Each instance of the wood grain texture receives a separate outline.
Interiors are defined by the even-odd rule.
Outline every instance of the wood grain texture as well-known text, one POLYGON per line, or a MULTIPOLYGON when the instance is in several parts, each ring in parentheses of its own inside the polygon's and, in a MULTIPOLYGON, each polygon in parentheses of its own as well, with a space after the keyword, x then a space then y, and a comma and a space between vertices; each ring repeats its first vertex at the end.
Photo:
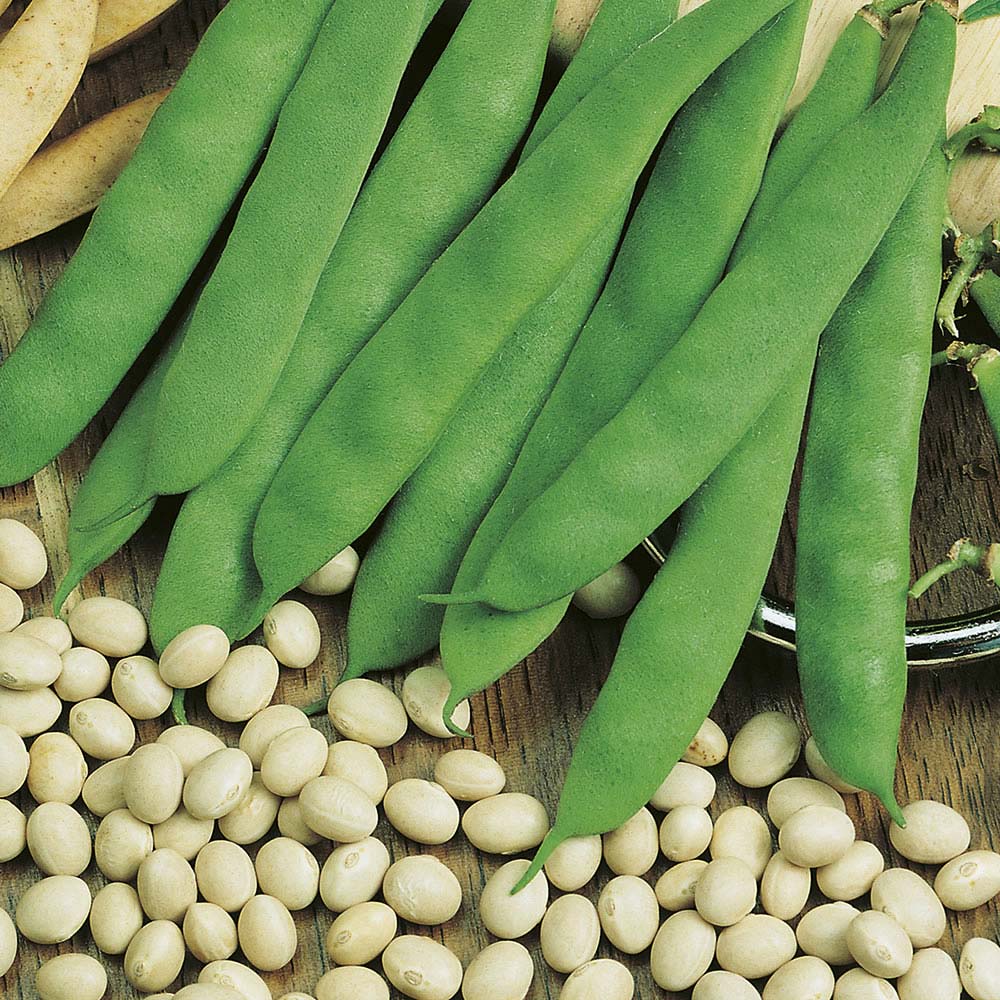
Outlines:
MULTIPOLYGON (((519 668, 473 702, 474 746, 498 757, 508 773, 509 789, 535 792, 554 815, 562 775, 582 719, 609 668, 619 630, 615 624, 589 622, 573 610, 555 635, 519 668)), ((971 820, 974 847, 1000 844, 1000 799, 991 781, 1000 770, 1000 746, 992 736, 999 724, 993 663, 913 676, 902 742, 899 790, 903 799, 927 795, 955 803, 971 820)), ((963 373, 951 369, 934 375, 926 418, 921 479, 914 524, 914 567, 920 569, 936 559, 958 533, 1000 534, 1000 463, 984 417, 963 373)), ((58 136, 116 106, 172 83, 222 0, 185 0, 148 37, 87 71, 81 89, 55 130, 58 136)), ((40 532, 50 552, 53 572, 25 601, 36 615, 48 611, 56 577, 66 568, 64 544, 68 508, 89 460, 121 408, 137 377, 133 375, 71 448, 31 483, 0 492, 0 516, 19 518, 40 532)), ((0 356, 11 349, 79 240, 85 223, 75 223, 0 256, 0 356)), ((784 654, 749 643, 713 714, 730 735, 751 713, 779 707, 801 717, 793 664, 784 654)), ((133 543, 86 579, 81 593, 117 595, 148 610, 156 571, 169 529, 171 510, 162 509, 133 543)), ((477 854, 460 836, 444 848, 420 848, 444 859, 458 872, 466 897, 458 918, 432 932, 467 962, 490 940, 477 917, 479 888, 500 861, 477 854)), ((953 125, 972 114, 984 100, 1000 100, 1000 27, 987 23, 962 29, 961 60, 953 102, 953 125)), ((284 671, 277 699, 301 705, 329 690, 343 662, 346 599, 306 599, 319 616, 325 642, 320 661, 304 672, 284 671)), ((276 997, 292 989, 310 992, 328 964, 323 943, 332 915, 320 903, 296 916, 300 946, 291 966, 266 977, 276 997)), ((1000 162, 982 157, 960 173, 954 207, 968 225, 1000 211, 1000 162)), ((795 103, 816 76, 835 35, 857 4, 852 0, 823 0, 814 12, 795 103)), ((77 949, 97 954, 85 932, 63 946, 38 947, 23 942, 18 962, 0 984, 3 999, 34 1000, 37 965, 54 954, 77 949)), ((952 579, 913 608, 925 618, 985 605, 996 594, 969 575, 952 579)), ((401 745, 383 753, 391 778, 429 775, 446 744, 412 731, 401 745)), ((974 933, 996 938, 998 911, 996 905, 951 918, 943 946, 953 953, 974 933)), ((0 870, 0 904, 12 914, 18 897, 39 873, 24 857, 0 870)), ((848 803, 860 833, 888 851, 884 815, 864 797, 848 803)), ((525 940, 537 960, 532 1000, 557 996, 563 979, 543 965, 534 934, 525 940)), ((736 788, 723 767, 717 768, 720 788, 712 813, 741 801, 762 807, 765 795, 736 788)), ((795 519, 791 509, 771 585, 790 593, 788 566, 795 519)), ((627 961, 636 974, 638 998, 668 997, 650 981, 646 954, 627 961)), ((110 998, 134 997, 116 959, 107 959, 110 998)), ((234 742, 239 730, 213 721, 197 697, 191 715, 234 742)), ((382 823, 379 830, 395 856, 415 851, 382 823)), ((589 0, 564 4, 564 13, 587 19, 589 0)), ((153 739, 161 723, 140 723, 141 738, 153 739)), ((603 870, 588 892, 594 897, 609 875, 603 870)), ((193 981, 198 965, 189 961, 181 981, 193 981)), ((94 889, 104 880, 92 868, 86 876, 94 889)), ((398 691, 402 675, 386 678, 398 691)), ((29 807, 27 792, 20 793, 19 804, 29 807)), ((326 719, 316 723, 331 737, 326 719)))

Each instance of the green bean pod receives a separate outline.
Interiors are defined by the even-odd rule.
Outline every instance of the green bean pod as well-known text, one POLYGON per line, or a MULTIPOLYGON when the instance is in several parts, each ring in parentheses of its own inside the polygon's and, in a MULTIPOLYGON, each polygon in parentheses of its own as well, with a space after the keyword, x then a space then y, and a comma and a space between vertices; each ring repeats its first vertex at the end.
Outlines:
POLYGON ((359 191, 384 130, 402 77, 417 42, 427 6, 426 0, 337 0, 328 14, 309 59, 283 107, 264 161, 245 197, 225 249, 193 315, 189 333, 165 376, 155 414, 143 498, 185 492, 207 479, 239 445, 265 405, 298 334, 321 275, 359 191))
POLYGON ((970 295, 983 314, 992 329, 1000 337, 1000 276, 988 270, 982 273, 969 287, 970 295))
POLYGON ((470 594, 453 595, 452 600, 477 600, 509 611, 537 607, 573 592, 619 560, 689 497, 756 421, 805 356, 814 353, 819 336, 886 231, 933 146, 939 122, 925 113, 946 99, 954 64, 955 19, 940 2, 926 6, 889 87, 870 109, 837 136, 786 199, 744 257, 717 288, 681 340, 666 354, 615 418, 596 434, 555 482, 514 523, 470 594), (774 273, 786 277, 780 294, 775 294, 774 273))
POLYGON ((266 598, 252 555, 252 529, 262 500, 278 467, 309 417, 347 364, 438 256, 488 198, 530 120, 537 97, 551 29, 553 0, 520 0, 500 6, 489 0, 474 0, 364 185, 321 277, 306 318, 273 393, 252 432, 224 466, 186 498, 172 532, 154 597, 150 627, 154 646, 160 650, 183 628, 206 621, 219 625, 234 640, 256 627, 278 595, 266 598))
POLYGON ((269 137, 283 102, 300 73, 330 5, 330 0, 293 0, 278 5, 269 0, 233 0, 215 18, 177 84, 155 115, 131 160, 98 209, 77 252, 35 316, 33 323, 0 370, 0 486, 26 480, 63 450, 97 412, 162 323, 246 181, 269 137))
MULTIPOLYGON (((454 586, 472 586, 510 524, 534 501, 594 433, 615 414, 651 368, 681 336, 723 274, 730 253, 760 183, 774 133, 794 80, 809 3, 796 3, 721 66, 681 110, 661 150, 646 191, 635 212, 606 290, 575 346, 566 367, 533 428, 504 489, 479 528, 464 557, 454 586), (719 135, 733 137, 727 157, 718 156, 719 135)), ((496 680, 533 651, 555 629, 567 609, 568 597, 536 610, 505 614, 477 604, 448 607, 441 635, 442 662, 452 684, 451 697, 454 704, 496 680)))
MULTIPOLYGON (((472 536, 504 484, 533 423, 602 289, 625 219, 625 206, 620 208, 552 295, 532 310, 491 362, 429 455, 389 505, 375 541, 366 553, 352 594, 347 633, 347 662, 341 681, 405 663, 437 645, 445 609, 419 600, 422 593, 449 589, 472 536)), ((609 67, 647 37, 668 26, 677 12, 661 0, 645 0, 641 3, 606 0, 581 49, 549 100, 521 155, 529 156, 552 126, 609 67)))
POLYGON ((254 555, 267 588, 281 592, 293 586, 365 531, 427 454, 493 354, 533 306, 550 294, 635 182, 670 119, 701 82, 759 28, 788 5, 788 0, 715 0, 683 18, 639 48, 589 92, 522 165, 446 251, 347 370, 318 409, 281 467, 262 505, 255 530, 254 555), (335 493, 321 487, 336 481, 335 493))
MULTIPOLYGON (((565 781, 554 828, 531 865, 537 871, 562 839, 616 828, 648 801, 711 709, 743 641, 770 566, 788 492, 808 395, 812 358, 803 361, 788 394, 778 397, 748 434, 682 508, 677 532, 665 563, 628 620, 610 674, 584 724, 565 781), (705 608, 719 608, 719 615, 705 616, 705 608)), ((822 74, 772 153, 760 191, 777 206, 831 139, 860 115, 874 94, 882 32, 869 26, 838 43, 822 74)), ((765 226, 768 212, 755 212, 741 235, 738 251, 745 254, 765 226)))
POLYGON ((932 333, 941 279, 941 236, 947 205, 948 172, 944 155, 935 150, 891 228, 823 335, 814 382, 799 504, 796 556, 796 651, 807 720, 824 758, 845 781, 877 794, 898 822, 901 817, 893 792, 898 738, 907 684, 907 667, 904 637, 910 569, 910 514, 916 481, 920 423, 929 375, 932 333))

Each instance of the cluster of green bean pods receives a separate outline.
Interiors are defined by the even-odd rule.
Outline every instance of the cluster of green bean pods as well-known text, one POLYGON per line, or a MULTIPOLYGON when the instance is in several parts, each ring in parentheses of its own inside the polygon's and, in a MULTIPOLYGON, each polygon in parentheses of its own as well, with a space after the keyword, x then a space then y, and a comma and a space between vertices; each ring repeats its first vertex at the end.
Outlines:
POLYGON ((316 406, 359 350, 490 195, 530 119, 539 88, 552 19, 553 0, 520 0, 499 7, 488 0, 474 0, 368 178, 326 265, 300 331, 275 388, 255 427, 233 457, 212 477, 188 495, 174 526, 154 596, 150 628, 154 644, 159 650, 183 629, 208 620, 238 639, 256 627, 279 594, 268 597, 252 557, 252 533, 259 507, 278 467, 316 406))
MULTIPOLYGON (((421 594, 449 589, 471 540, 507 478, 528 434, 603 286, 625 219, 624 204, 577 262, 557 289, 530 313, 495 356, 433 450, 389 506, 375 541, 366 553, 352 596, 348 626, 348 660, 342 679, 400 665, 439 644, 444 608, 419 600, 421 594)), ((669 25, 677 10, 660 0, 607 0, 575 59, 547 103, 523 150, 522 159, 530 155, 565 110, 602 76, 610 57, 619 60, 643 40, 669 25)), ((486 658, 496 661, 493 649, 486 658)))
MULTIPOLYGON (((527 872, 522 885, 566 837, 613 829, 645 803, 682 751, 714 701, 743 639, 769 566, 791 478, 812 365, 812 353, 780 412, 775 402, 765 414, 787 419, 761 419, 683 508, 680 525, 665 564, 629 619, 610 675, 584 725, 566 779, 555 826, 527 872), (719 620, 705 618, 704 607, 726 607, 719 620), (663 671, 663 655, 675 656, 678 669, 663 671), (633 695, 639 688, 648 695, 641 700, 633 695), (754 518, 743 516, 750 504, 754 518)), ((762 188, 780 222, 780 203, 790 188, 816 183, 845 142, 864 132, 872 111, 856 117, 873 92, 880 33, 855 30, 834 57, 775 152, 778 173, 767 172, 762 188)), ((890 119, 898 144, 895 155, 927 159, 909 148, 909 128, 924 100, 943 115, 954 51, 954 21, 928 10, 907 49, 893 83, 879 104, 900 102, 890 119)), ((927 223, 931 173, 926 167, 900 215, 908 218, 912 205, 927 223)), ((740 245, 749 257, 773 224, 768 212, 759 212, 740 245)), ((916 270, 927 277, 927 234, 922 230, 916 244, 924 250, 916 270)), ((896 241, 888 234, 879 246, 896 241)))
MULTIPOLYGON (((458 590, 474 580, 511 523, 547 486, 602 424, 611 419, 648 371, 680 337, 719 280, 758 186, 771 143, 797 68, 808 3, 797 3, 753 38, 714 73, 680 112, 660 153, 643 198, 638 205, 608 285, 572 353, 564 371, 526 441, 511 476, 465 553, 455 585, 458 590), (718 158, 718 136, 739 135, 726 159, 718 158), (672 276, 668 288, 662 283, 665 272, 672 276), (695 242, 688 238, 692 230, 701 234, 695 242)), ((570 602, 568 596, 540 609, 507 615, 478 604, 448 607, 441 634, 442 662, 452 684, 450 700, 454 703, 488 685, 534 650, 555 629, 570 602)))
POLYGON ((268 0, 232 0, 212 23, 182 77, 153 118, 136 153, 98 209, 82 243, 14 351, 0 369, 0 486, 22 482, 52 460, 97 413, 166 317, 249 176, 273 128, 283 103, 303 68, 332 0, 292 0, 278 5, 268 0))
POLYGON ((579 255, 597 236, 607 215, 626 197, 675 112, 722 61, 787 5, 789 0, 712 0, 641 46, 596 85, 524 162, 437 261, 341 377, 294 444, 264 499, 255 529, 254 554, 266 588, 282 592, 294 586, 366 530, 428 453, 494 353, 532 308, 554 290, 579 255), (320 487, 337 482, 334 494, 320 487))

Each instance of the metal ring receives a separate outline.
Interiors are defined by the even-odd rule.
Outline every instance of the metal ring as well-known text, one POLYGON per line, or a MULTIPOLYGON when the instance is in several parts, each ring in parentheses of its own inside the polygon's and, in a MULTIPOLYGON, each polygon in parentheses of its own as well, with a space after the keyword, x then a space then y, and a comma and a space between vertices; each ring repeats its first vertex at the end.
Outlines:
MULTIPOLYGON (((906 629, 907 664, 916 669, 947 665, 984 658, 1000 652, 1000 604, 971 614, 926 622, 908 622, 906 629)), ((795 652, 795 613, 792 605, 763 594, 747 633, 758 639, 791 652, 795 652)), ((655 563, 662 566, 666 554, 654 535, 643 541, 643 548, 655 563)))

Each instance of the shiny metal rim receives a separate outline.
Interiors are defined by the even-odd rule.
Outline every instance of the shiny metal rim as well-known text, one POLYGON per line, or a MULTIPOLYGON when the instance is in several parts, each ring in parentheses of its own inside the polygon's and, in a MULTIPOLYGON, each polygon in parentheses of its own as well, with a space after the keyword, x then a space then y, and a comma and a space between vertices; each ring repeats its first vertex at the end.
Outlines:
MULTIPOLYGON (((928 622, 908 623, 906 631, 907 662, 915 669, 943 666, 979 659, 1000 653, 1000 605, 968 615, 928 622)), ((761 599, 748 633, 758 639, 791 652, 795 650, 795 620, 794 607, 764 594, 761 599)), ((666 560, 664 550, 654 536, 644 540, 643 548, 658 566, 666 560)))

